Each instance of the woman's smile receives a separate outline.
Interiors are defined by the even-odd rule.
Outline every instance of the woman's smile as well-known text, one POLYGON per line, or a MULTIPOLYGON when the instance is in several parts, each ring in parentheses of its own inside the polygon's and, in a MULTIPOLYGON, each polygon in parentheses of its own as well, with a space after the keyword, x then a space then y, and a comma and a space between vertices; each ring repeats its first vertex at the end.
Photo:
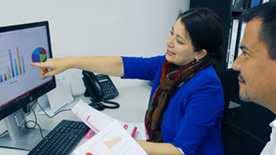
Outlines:
POLYGON ((167 49, 167 54, 170 55, 174 55, 176 54, 172 52, 168 50, 167 49))

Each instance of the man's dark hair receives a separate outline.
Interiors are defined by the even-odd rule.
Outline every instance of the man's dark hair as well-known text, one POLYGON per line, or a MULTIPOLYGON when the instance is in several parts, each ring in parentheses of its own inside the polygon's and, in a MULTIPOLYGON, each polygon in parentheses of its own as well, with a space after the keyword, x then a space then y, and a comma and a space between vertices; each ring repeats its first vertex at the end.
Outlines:
POLYGON ((240 19, 245 22, 248 22, 253 19, 258 19, 262 21, 262 23, 261 27, 259 31, 259 39, 265 43, 267 47, 269 54, 270 58, 276 60, 276 1, 272 1, 267 3, 266 3, 247 10, 243 13, 241 14, 240 19))

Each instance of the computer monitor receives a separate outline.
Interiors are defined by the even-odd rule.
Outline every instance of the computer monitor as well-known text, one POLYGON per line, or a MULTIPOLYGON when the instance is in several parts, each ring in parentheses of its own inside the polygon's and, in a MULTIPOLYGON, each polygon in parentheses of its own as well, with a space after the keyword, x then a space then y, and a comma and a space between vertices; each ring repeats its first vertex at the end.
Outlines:
POLYGON ((17 25, 0 27, 0 120, 5 120, 5 123, 8 130, 8 134, 4 136, 0 137, 0 146, 5 147, 9 147, 30 150, 42 139, 39 129, 26 129, 25 124, 26 120, 25 115, 22 109, 25 106, 56 87, 55 76, 42 80, 39 74, 39 68, 29 65, 29 62, 42 62, 49 58, 52 58, 49 29, 49 25, 47 21, 17 25))

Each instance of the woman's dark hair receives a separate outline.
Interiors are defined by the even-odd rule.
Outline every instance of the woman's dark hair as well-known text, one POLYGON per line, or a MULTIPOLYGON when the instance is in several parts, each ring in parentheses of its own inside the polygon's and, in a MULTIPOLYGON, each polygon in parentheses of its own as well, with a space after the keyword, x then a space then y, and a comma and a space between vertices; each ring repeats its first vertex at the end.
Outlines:
POLYGON ((253 19, 260 19, 262 22, 261 29, 260 27, 259 34, 259 39, 263 41, 266 45, 269 53, 270 58, 276 60, 276 14, 276 1, 271 1, 269 2, 247 10, 243 13, 241 14, 240 19, 244 21, 244 22, 248 22, 253 19))
POLYGON ((220 18, 211 10, 206 8, 195 8, 179 14, 178 19, 180 18, 186 29, 193 45, 195 51, 199 51, 203 49, 207 50, 207 55, 208 55, 219 61, 223 60, 224 56, 224 50, 220 47, 223 41, 223 31, 220 18))

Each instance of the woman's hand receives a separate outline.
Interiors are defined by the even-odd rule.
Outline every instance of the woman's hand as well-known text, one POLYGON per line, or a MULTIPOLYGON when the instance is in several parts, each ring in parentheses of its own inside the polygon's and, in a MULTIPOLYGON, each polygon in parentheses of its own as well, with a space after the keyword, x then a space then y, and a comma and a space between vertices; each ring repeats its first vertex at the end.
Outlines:
POLYGON ((148 153, 146 154, 153 155, 182 155, 182 154, 175 146, 170 143, 163 143, 149 142, 141 140, 137 140, 136 138, 136 142, 148 153))
POLYGON ((50 77, 58 74, 68 69, 68 65, 66 59, 67 58, 57 58, 53 59, 48 59, 44 62, 38 63, 30 63, 30 65, 37 67, 39 67, 40 73, 41 78, 44 79, 47 77, 50 77))

